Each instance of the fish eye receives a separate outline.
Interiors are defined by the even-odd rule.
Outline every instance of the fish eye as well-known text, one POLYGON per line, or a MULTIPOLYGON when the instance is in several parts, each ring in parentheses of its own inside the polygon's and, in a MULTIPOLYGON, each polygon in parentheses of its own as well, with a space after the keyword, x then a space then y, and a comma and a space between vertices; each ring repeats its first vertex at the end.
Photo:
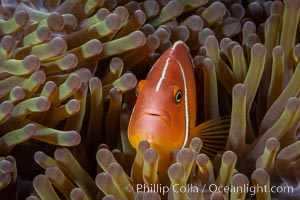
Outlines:
POLYGON ((175 95, 175 101, 176 103, 180 103, 182 99, 182 94, 181 90, 178 90, 175 95))

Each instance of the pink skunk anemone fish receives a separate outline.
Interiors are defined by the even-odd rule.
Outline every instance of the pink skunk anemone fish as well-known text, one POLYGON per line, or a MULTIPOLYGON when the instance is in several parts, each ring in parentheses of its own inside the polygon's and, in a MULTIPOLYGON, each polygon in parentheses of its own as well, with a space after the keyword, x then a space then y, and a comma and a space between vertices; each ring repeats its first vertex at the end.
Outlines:
POLYGON ((173 150, 183 148, 187 146, 193 137, 198 137, 202 138, 204 150, 208 152, 213 153, 221 148, 212 141, 214 137, 219 138, 218 136, 227 134, 228 130, 224 129, 224 123, 228 123, 228 118, 212 119, 215 121, 208 121, 196 127, 196 101, 197 97, 193 63, 189 53, 189 50, 183 41, 177 41, 167 51, 163 53, 153 66, 146 79, 139 82, 137 89, 137 99, 130 120, 128 130, 128 135, 130 143, 136 150, 140 141, 147 140, 150 144, 151 148, 154 148, 158 152, 159 160, 158 171, 164 171, 171 163, 173 150), (205 144, 204 135, 214 136, 207 142, 212 144, 205 144), (219 129, 220 124, 223 124, 221 132, 219 129))

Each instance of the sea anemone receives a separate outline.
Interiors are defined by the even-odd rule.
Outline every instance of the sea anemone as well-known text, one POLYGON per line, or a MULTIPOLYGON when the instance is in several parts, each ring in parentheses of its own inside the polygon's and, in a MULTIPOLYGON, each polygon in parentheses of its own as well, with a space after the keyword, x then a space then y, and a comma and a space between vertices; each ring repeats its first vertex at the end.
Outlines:
POLYGON ((7 199, 168 199, 299 199, 298 157, 299 153, 298 129, 300 116, 299 85, 300 68, 299 63, 298 29, 300 2, 290 0, 272 1, 147 0, 141 2, 124 0, 52 0, 10 1, 2 0, 0 7, 0 62, 0 195, 7 199), (187 44, 194 62, 198 96, 198 123, 225 115, 231 115, 230 128, 225 148, 212 158, 200 150, 205 144, 205 138, 194 138, 187 148, 174 150, 174 161, 165 173, 157 174, 158 158, 157 150, 150 148, 148 141, 141 141, 137 150, 132 149, 127 137, 127 128, 136 97, 134 90, 138 80, 144 79, 153 64, 162 53, 179 39, 187 44), (238 186, 257 189, 235 191, 238 186), (269 191, 276 187, 285 191, 269 191), (259 192, 260 186, 268 189, 259 192), (226 186, 232 190, 225 191, 226 186))

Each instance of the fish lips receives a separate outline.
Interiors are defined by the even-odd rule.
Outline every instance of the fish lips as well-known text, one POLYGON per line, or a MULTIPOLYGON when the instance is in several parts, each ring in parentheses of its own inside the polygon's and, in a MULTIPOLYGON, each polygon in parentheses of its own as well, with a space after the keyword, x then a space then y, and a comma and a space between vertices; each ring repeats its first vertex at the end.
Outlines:
POLYGON ((172 123, 170 114, 167 110, 148 108, 150 107, 142 107, 144 108, 139 108, 134 110, 134 114, 133 112, 134 117, 132 117, 129 126, 129 132, 133 134, 136 134, 140 141, 141 140, 147 140, 151 143, 159 143, 159 140, 163 138, 160 136, 165 136, 169 134, 165 134, 171 131, 171 127, 172 123))
POLYGON ((142 107, 140 108, 135 110, 137 117, 138 121, 140 120, 144 120, 148 119, 148 120, 159 123, 160 120, 164 122, 164 123, 167 127, 171 127, 172 123, 171 115, 170 114, 168 110, 164 109, 160 109, 148 107, 142 107))

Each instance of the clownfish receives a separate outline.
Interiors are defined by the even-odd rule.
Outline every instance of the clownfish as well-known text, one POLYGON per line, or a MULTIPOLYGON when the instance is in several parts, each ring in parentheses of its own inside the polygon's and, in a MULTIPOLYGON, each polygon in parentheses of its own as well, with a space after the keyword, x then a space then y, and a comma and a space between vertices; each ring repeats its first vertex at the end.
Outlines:
POLYGON ((227 118, 212 119, 216 121, 208 121, 196 127, 196 109, 197 103, 196 84, 195 80, 193 62, 189 53, 189 49, 183 41, 177 41, 168 50, 163 53, 153 66, 147 76, 146 80, 141 80, 137 87, 137 99, 130 118, 128 129, 128 139, 133 148, 137 149, 139 142, 146 139, 150 144, 150 147, 155 149, 158 153, 159 157, 158 171, 162 171, 168 167, 172 160, 172 151, 175 149, 180 149, 188 146, 193 137, 197 137, 201 138, 203 143, 202 148, 208 152, 212 152, 220 150, 220 146, 213 144, 217 147, 212 147, 212 144, 205 144, 205 139, 201 136, 208 135, 214 137, 208 137, 212 142, 215 136, 220 139, 220 134, 227 134, 228 130, 225 129, 221 131, 218 127, 212 129, 212 125, 220 126, 220 124, 228 123, 227 118))

